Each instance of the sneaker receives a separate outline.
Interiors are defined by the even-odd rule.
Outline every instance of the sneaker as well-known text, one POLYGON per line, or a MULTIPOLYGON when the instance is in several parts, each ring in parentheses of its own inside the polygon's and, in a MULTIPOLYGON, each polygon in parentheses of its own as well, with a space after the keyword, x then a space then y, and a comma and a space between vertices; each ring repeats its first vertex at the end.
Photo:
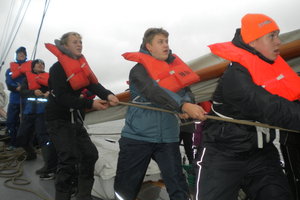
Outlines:
POLYGON ((41 175, 38 177, 42 180, 51 180, 55 178, 55 173, 45 173, 41 175))
POLYGON ((45 164, 43 167, 35 171, 35 172, 37 175, 41 175, 45 173, 46 171, 47 170, 45 164))
POLYGON ((48 168, 44 165, 43 167, 35 171, 37 172, 34 172, 38 175, 46 174, 55 173, 56 173, 56 166, 55 168, 47 169, 48 168))

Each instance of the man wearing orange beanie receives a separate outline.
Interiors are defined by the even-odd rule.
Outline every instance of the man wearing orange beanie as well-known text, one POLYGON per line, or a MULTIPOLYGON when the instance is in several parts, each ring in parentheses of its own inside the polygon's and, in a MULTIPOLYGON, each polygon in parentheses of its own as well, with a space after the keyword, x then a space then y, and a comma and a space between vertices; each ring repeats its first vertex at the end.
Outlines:
MULTIPOLYGON (((208 46, 214 54, 231 61, 230 65, 221 78, 212 98, 213 104, 210 114, 226 118, 255 121, 294 130, 300 131, 300 104, 297 102, 300 96, 300 79, 297 75, 279 55, 279 47, 281 43, 279 37, 279 27, 273 19, 263 14, 247 14, 242 19, 241 29, 237 29, 235 36, 231 42, 220 43, 208 46)), ((212 120, 207 120, 204 127, 203 136, 203 149, 199 157, 197 164, 199 168, 197 180, 196 200, 237 200, 240 187, 246 194, 248 199, 254 200, 289 200, 293 199, 286 176, 283 172, 278 151, 272 142, 276 136, 275 130, 252 126, 212 120)))

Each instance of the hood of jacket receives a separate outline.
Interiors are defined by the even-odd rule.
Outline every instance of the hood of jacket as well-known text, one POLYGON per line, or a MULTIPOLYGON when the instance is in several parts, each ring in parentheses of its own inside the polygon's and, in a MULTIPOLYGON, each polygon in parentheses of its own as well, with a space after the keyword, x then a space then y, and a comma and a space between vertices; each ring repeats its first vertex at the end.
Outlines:
POLYGON ((271 60, 262 55, 262 54, 255 49, 249 45, 245 43, 244 42, 242 39, 240 31, 242 30, 238 29, 237 28, 234 38, 232 39, 232 43, 236 46, 249 52, 255 55, 256 55, 263 60, 270 64, 272 64, 275 62, 271 60))
POLYGON ((56 39, 54 42, 56 47, 63 53, 70 57, 70 58, 77 59, 81 57, 79 57, 74 55, 67 49, 62 45, 61 44, 60 40, 56 39))

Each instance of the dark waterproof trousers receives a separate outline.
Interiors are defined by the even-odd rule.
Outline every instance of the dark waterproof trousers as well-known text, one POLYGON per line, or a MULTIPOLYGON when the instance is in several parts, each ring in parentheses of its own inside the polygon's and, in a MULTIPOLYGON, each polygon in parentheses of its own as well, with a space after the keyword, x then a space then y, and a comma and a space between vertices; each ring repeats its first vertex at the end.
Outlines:
POLYGON ((233 200, 238 198, 239 189, 242 188, 250 200, 291 200, 292 198, 287 179, 283 172, 280 162, 278 151, 272 142, 262 149, 258 149, 253 152, 236 154, 210 146, 204 148, 197 163, 198 167, 198 172, 196 186, 196 200, 233 200))
POLYGON ((41 114, 23 114, 22 119, 22 121, 19 128, 17 136, 17 144, 22 147, 31 146, 35 136, 37 137, 39 145, 42 146, 46 145, 49 140, 49 135, 46 130, 46 127, 45 116, 42 112, 41 114))
POLYGON ((190 165, 191 164, 192 164, 194 159, 193 155, 193 151, 192 144, 193 146, 193 141, 192 136, 193 138, 193 134, 194 133, 190 132, 181 131, 179 137, 180 135, 180 144, 182 140, 183 142, 185 153, 188 159, 190 165))
POLYGON ((98 158, 98 152, 95 146, 90 139, 86 130, 81 123, 77 122, 73 124, 71 122, 63 120, 56 120, 52 121, 47 121, 47 130, 49 134, 57 152, 58 157, 58 161, 57 172, 55 183, 56 193, 56 200, 69 200, 75 183, 78 190, 77 199, 83 200, 88 199, 88 200, 92 199, 91 196, 91 191, 93 186, 94 178, 94 167, 96 162, 98 158))
POLYGON ((135 200, 140 189, 149 164, 152 158, 158 165, 168 193, 171 200, 189 200, 189 191, 186 179, 183 173, 181 163, 181 157, 178 142, 172 143, 152 143, 130 139, 123 137, 119 140, 120 150, 118 159, 117 170, 114 185, 116 196, 117 199, 128 200, 135 200))
POLYGON ((20 119, 19 114, 20 116, 20 104, 14 104, 10 103, 8 104, 7 115, 6 125, 7 127, 8 133, 11 139, 10 141, 10 145, 15 146, 17 146, 17 139, 16 141, 18 129, 19 127, 20 119))
POLYGON ((281 149, 284 160, 285 166, 284 168, 293 194, 293 200, 300 200, 300 148, 299 144, 284 144, 286 145, 281 145, 281 149))

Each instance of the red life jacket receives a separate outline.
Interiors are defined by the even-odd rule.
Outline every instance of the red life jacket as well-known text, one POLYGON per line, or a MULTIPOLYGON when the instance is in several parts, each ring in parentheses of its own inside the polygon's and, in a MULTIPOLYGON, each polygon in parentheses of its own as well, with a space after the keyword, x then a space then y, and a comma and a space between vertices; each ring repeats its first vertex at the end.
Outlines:
POLYGON ((284 60, 281 56, 277 57, 273 64, 270 64, 264 61, 257 56, 251 53, 232 44, 232 42, 227 42, 210 45, 209 47, 213 53, 223 58, 231 61, 240 63, 243 66, 248 69, 250 73, 254 83, 262 87, 272 94, 278 95, 282 97, 291 101, 296 100, 300 98, 300 78, 284 60))
POLYGON ((67 78, 73 90, 77 90, 85 87, 93 83, 93 84, 97 84, 98 82, 97 78, 94 74, 92 70, 90 68, 84 56, 82 56, 78 59, 75 59, 71 58, 65 54, 64 54, 54 45, 47 43, 49 44, 45 44, 46 48, 56 56, 61 64, 66 74, 67 78))
POLYGON ((30 72, 26 72, 26 77, 28 82, 28 86, 29 90, 35 90, 41 88, 43 86, 48 86, 49 73, 43 73, 37 74, 30 72))
POLYGON ((137 52, 133 52, 129 53, 124 53, 122 56, 127 60, 138 62, 144 66, 152 79, 153 79, 162 87, 174 92, 178 92, 179 90, 192 84, 200 80, 199 76, 188 67, 179 57, 174 54, 175 59, 172 63, 168 64, 167 62, 156 59, 149 55, 143 53, 137 52))
POLYGON ((22 74, 26 74, 24 73, 32 71, 31 70, 31 65, 32 61, 30 60, 31 61, 27 61, 21 64, 21 65, 15 62, 11 62, 10 65, 10 70, 12 73, 12 75, 11 75, 13 79, 17 78, 18 77, 22 74))

